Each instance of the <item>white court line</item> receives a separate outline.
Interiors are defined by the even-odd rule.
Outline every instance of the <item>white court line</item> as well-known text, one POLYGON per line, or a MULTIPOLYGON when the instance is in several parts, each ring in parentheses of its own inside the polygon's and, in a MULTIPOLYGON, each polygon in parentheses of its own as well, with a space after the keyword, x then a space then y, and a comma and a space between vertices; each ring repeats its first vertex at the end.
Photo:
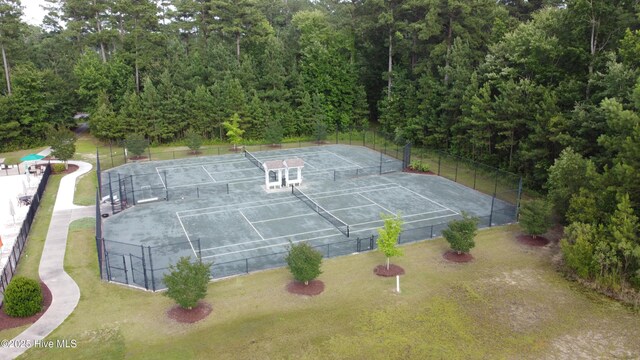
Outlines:
POLYGON ((230 164, 236 163, 239 164, 248 165, 244 159, 243 157, 242 159, 238 159, 221 161, 217 161, 203 162, 185 165, 168 165, 155 167, 158 169, 166 170, 169 169, 176 169, 196 167, 207 165, 230 164))
POLYGON ((357 168, 361 168, 363 167, 335 153, 328 150, 324 150, 324 152, 334 155, 339 158, 353 165, 359 167, 357 168))
POLYGON ((265 239, 258 231, 251 222, 252 221, 249 221, 243 213, 242 211, 238 210, 238 211, 241 215, 249 224, 253 229, 260 237, 262 240, 266 240, 265 239))
MULTIPOLYGON (((219 161, 200 162, 200 163, 185 165, 171 165, 159 166, 155 169, 173 169, 184 168, 197 167, 206 165, 229 164, 233 163, 244 164, 248 164, 244 156, 240 159, 234 159, 219 161)), ((295 152, 290 155, 273 155, 265 156, 264 159, 280 159, 284 156, 302 156, 295 152)), ((312 154, 321 153, 327 151, 313 151, 315 152, 303 153, 299 154, 312 154)), ((251 167, 247 167, 247 169, 251 169, 251 167)), ((230 155, 229 153, 224 155, 230 155)), ((218 156, 216 155, 210 155, 213 156, 218 156)), ((262 160, 263 158, 258 159, 262 160)))
POLYGON ((374 189, 358 191, 353 192, 349 192, 345 194, 340 194, 323 196, 317 197, 312 194, 308 195, 313 197, 315 199, 323 199, 335 197, 340 197, 344 196, 353 195, 370 192, 386 190, 390 189, 399 188, 396 186, 394 187, 376 188, 374 189))
POLYGON ((181 220, 180 216, 176 213, 176 215, 185 234, 185 235, 187 238, 196 258, 198 258, 198 256, 195 250, 188 234, 184 225, 181 220))
MULTIPOLYGON (((278 243, 280 244, 267 245, 259 247, 254 248, 235 251, 220 254, 205 256, 207 257, 202 257, 202 259, 228 255, 233 254, 256 250, 275 247, 280 246, 285 246, 289 245, 289 242, 285 243, 278 243)), ((315 237, 313 238, 309 238, 301 240, 291 241, 291 243, 308 242, 308 241, 315 240, 323 238, 334 237, 338 235, 327 235, 325 236, 315 237)), ((236 245, 238 245, 245 244, 243 243, 239 244, 236 245)))
MULTIPOLYGON (((182 215, 182 217, 187 217, 205 215, 226 212, 230 212, 256 208, 268 206, 274 204, 281 204, 296 203, 301 201, 296 199, 297 200, 291 200, 275 203, 266 203, 258 205, 239 208, 223 209, 218 210, 199 213, 196 214, 182 215)), ((228 207, 234 205, 222 205, 228 207)), ((202 210, 200 209, 195 209, 198 210, 202 210)), ((190 211, 192 210, 188 210, 186 211, 190 211)))
MULTIPOLYGON (((234 210, 237 209, 241 209, 241 210, 258 207, 269 205, 273 205, 295 203, 301 201, 297 199, 295 200, 290 200, 275 202, 272 200, 265 200, 245 202, 236 204, 219 205, 215 206, 202 208, 178 211, 177 213, 181 214, 186 213, 197 211, 213 209, 227 208, 234 205, 234 210), (253 205, 255 206, 241 207, 236 207, 240 205, 253 205)), ((368 189, 374 187, 388 185, 386 184, 379 184, 362 187, 348 188, 339 190, 339 192, 347 192, 362 189, 368 189)), ((183 217, 192 216, 203 215, 217 212, 215 211, 213 212, 205 212, 196 214, 188 215, 183 215, 183 217)), ((334 194, 338 192, 334 190, 335 191, 320 192, 316 194, 334 194)), ((398 185, 394 183, 387 183, 396 185, 398 185)), ((308 196, 313 196, 315 194, 311 194, 308 196)), ((326 196, 327 198, 334 196, 326 196)), ((342 195, 334 195, 337 196, 344 196, 342 195)), ((318 197, 321 198, 326 198, 324 197, 318 197)))
MULTIPOLYGON (((410 217, 421 216, 439 212, 444 211, 450 211, 446 209, 441 209, 443 210, 436 210, 431 212, 421 213, 409 215, 403 215, 403 220, 406 218, 410 217)), ((378 219, 378 220, 371 221, 358 223, 357 224, 349 225, 350 227, 353 226, 357 226, 374 223, 383 221, 382 219, 378 219)), ((408 222, 407 221, 403 221, 403 223, 407 223, 423 221, 429 220, 434 218, 429 218, 427 219, 420 219, 408 222)), ((443 217, 456 215, 454 214, 450 214, 448 215, 444 215, 443 217)), ((374 206, 374 204, 372 204, 368 206, 374 206)), ((434 217, 436 218, 440 218, 438 217, 434 217)))
MULTIPOLYGON (((264 179, 262 175, 257 177, 239 178, 241 180, 228 182, 228 184, 235 184, 251 182, 264 179)), ((322 174, 323 173, 330 173, 334 170, 339 170, 344 168, 339 167, 337 168, 325 170, 321 170, 313 172, 310 171, 305 173, 305 176, 322 174)), ((191 187, 199 185, 212 184, 215 182, 204 182, 200 183, 196 183, 186 184, 173 186, 170 188, 176 188, 191 187)), ((230 172, 245 171, 249 170, 254 171, 255 167, 251 168, 237 170, 221 172, 216 172, 216 174, 230 172)))
POLYGON ((419 196, 420 197, 437 205, 454 213, 458 215, 460 215, 461 214, 445 206, 418 193, 401 185, 400 186, 400 187, 419 196))
POLYGON ((313 213, 308 213, 310 214, 305 214, 295 215, 277 218, 267 219, 265 220, 253 221, 254 225, 256 223, 263 223, 268 222, 281 220, 295 218, 299 217, 312 216, 315 214, 313 213))
POLYGON ((159 171, 156 167, 156 170, 161 181, 163 186, 166 189, 167 188, 166 185, 163 180, 162 176, 161 176, 159 171))
MULTIPOLYGON (((289 243, 280 243, 278 244, 268 245, 247 249, 212 255, 201 257, 204 259, 229 255, 251 251, 269 248, 289 245, 289 243)), ((290 241, 293 243, 306 242, 319 239, 331 237, 335 237, 337 235, 326 235, 328 236, 323 236, 294 241, 290 241)), ((445 217, 450 216, 456 216, 453 214, 437 217, 406 222, 404 223, 413 223, 423 221, 427 221, 445 217)), ((372 227, 363 229, 353 230, 353 232, 359 232, 364 231, 375 230, 380 227, 372 227)), ((235 244, 237 245, 241 245, 246 243, 235 244)), ((232 246, 233 245, 228 245, 225 247, 232 246)), ((349 226, 355 226, 354 224, 349 226)), ((218 249, 216 248, 210 248, 213 249, 218 249)))
POLYGON ((202 167, 202 168, 207 174, 214 182, 217 182, 213 176, 212 177, 211 173, 208 172, 204 166, 203 164, 202 167))
MULTIPOLYGON (((460 214, 447 214, 449 215, 445 215, 434 217, 424 219, 420 219, 411 221, 405 221, 404 224, 416 223, 418 222, 429 221, 442 218, 453 216, 457 216, 460 214)), ((353 227, 358 226, 364 224, 368 224, 368 222, 364 223, 362 223, 350 225, 350 228, 351 232, 357 232, 373 230, 380 228, 380 227, 367 228, 363 229, 352 229, 353 227)), ((436 225, 438 224, 434 224, 432 225, 436 225)))
POLYGON ((395 215, 397 215, 388 209, 380 205, 374 201, 365 196, 360 193, 357 194, 362 197, 376 205, 382 209, 390 214, 395 215))
MULTIPOLYGON (((230 247, 254 243, 258 242, 274 240, 302 235, 318 232, 329 231, 338 230, 334 228, 329 228, 327 229, 315 230, 313 231, 298 233, 290 235, 287 235, 269 238, 264 239, 239 243, 230 244, 204 249, 200 251, 209 251, 221 248, 225 248, 230 247)), ((326 237, 333 236, 337 236, 337 234, 333 234, 326 237)), ((306 237, 304 241, 308 240, 306 237)))

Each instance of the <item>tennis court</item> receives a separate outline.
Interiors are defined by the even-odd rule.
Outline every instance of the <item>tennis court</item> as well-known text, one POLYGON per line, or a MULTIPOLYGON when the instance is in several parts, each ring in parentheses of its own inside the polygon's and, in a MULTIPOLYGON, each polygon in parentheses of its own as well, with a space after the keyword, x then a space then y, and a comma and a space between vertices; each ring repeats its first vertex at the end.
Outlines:
POLYGON ((112 170, 111 177, 129 178, 138 197, 155 195, 149 189, 159 188, 169 195, 169 200, 138 204, 105 220, 103 230, 110 279, 149 288, 149 281, 161 287, 162 274, 183 255, 214 262, 213 277, 220 277, 241 273, 246 269, 270 268, 280 263, 290 243, 307 242, 316 247, 326 247, 325 256, 351 254, 361 247, 360 241, 376 233, 382 225, 381 214, 401 214, 406 231, 414 230, 421 240, 434 235, 434 227, 460 217, 462 210, 481 218, 493 210, 498 214, 505 213, 505 219, 494 218, 494 222, 508 221, 516 213, 513 205, 440 177, 377 170, 374 175, 354 176, 336 180, 335 171, 345 169, 358 171, 393 163, 396 159, 382 159, 380 153, 362 147, 341 145, 254 153, 261 162, 295 156, 304 159, 303 185, 270 192, 264 190, 264 172, 243 154, 233 154, 220 157, 130 164, 112 170), (216 191, 206 196, 193 196, 196 192, 201 195, 204 187, 224 183, 229 191, 216 191), (431 226, 431 235, 421 232, 431 226), (178 196, 180 189, 185 197, 178 196))

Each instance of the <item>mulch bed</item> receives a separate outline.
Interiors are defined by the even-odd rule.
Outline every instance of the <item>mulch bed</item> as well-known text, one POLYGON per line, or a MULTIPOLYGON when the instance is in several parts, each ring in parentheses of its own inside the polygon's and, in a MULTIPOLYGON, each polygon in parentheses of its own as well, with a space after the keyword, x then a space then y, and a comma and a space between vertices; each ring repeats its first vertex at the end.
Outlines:
POLYGON ((52 300, 52 295, 50 291, 46 285, 41 282, 40 285, 42 290, 43 296, 43 309, 38 313, 29 317, 22 318, 16 317, 11 317, 4 312, 4 307, 0 312, 0 330, 4 330, 13 328, 18 327, 36 322, 46 311, 51 304, 52 300))
POLYGON ((461 253, 459 254, 455 251, 451 251, 451 250, 444 253, 443 256, 446 260, 457 263, 465 263, 474 260, 474 257, 469 253, 461 253))
POLYGON ((534 238, 533 236, 521 234, 517 236, 517 239, 520 243, 531 246, 540 247, 547 246, 545 245, 549 244, 550 240, 545 237, 541 236, 537 236, 534 238))
POLYGON ((409 168, 406 168, 405 170, 404 168, 404 172, 419 174, 428 175, 436 175, 435 173, 431 171, 427 171, 427 172, 415 170, 409 168))
POLYGON ((295 280, 291 282, 286 286, 287 291, 293 294, 301 295, 312 296, 318 295, 324 291, 325 286, 323 282, 319 280, 311 280, 307 286, 302 282, 295 281, 295 280))
POLYGON ((55 174, 63 174, 65 175, 73 172, 79 169, 79 166, 77 165, 72 164, 68 164, 68 168, 63 171, 59 172, 52 172, 55 174))
POLYGON ((399 266, 394 264, 390 264, 389 269, 387 269, 386 265, 379 265, 375 267, 373 271, 376 275, 384 277, 392 277, 405 274, 405 272, 403 268, 399 266))
POLYGON ((282 148, 282 144, 269 144, 268 147, 271 148, 282 148))
POLYGON ((203 319, 207 317, 212 311, 212 307, 210 304, 203 301, 199 301, 197 306, 189 310, 183 308, 178 305, 175 305, 167 311, 168 317, 178 322, 183 323, 194 323, 203 319))
POLYGON ((133 161, 143 161, 148 160, 148 157, 146 156, 142 156, 142 155, 140 156, 134 156, 128 157, 127 161, 128 160, 133 161))

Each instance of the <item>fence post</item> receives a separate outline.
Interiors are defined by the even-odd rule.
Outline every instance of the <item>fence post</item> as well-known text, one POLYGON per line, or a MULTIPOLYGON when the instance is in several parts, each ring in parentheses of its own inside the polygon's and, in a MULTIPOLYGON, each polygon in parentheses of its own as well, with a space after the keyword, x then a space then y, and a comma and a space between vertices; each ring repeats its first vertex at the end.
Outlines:
POLYGON ((380 152, 380 159, 379 170, 379 174, 382 174, 382 166, 383 158, 383 154, 384 153, 380 152))
POLYGON ((106 267, 105 268, 107 275, 107 281, 111 281, 111 277, 110 264, 109 255, 108 251, 105 251, 105 263, 106 267))
POLYGON ((514 220, 517 222, 518 220, 520 203, 521 199, 523 183, 522 175, 519 180, 518 188, 517 193, 516 203, 515 216, 514 220))
POLYGON ((132 201, 133 205, 136 205, 135 194, 135 190, 133 184, 133 175, 130 175, 130 181, 132 193, 132 201))
POLYGON ((108 175, 109 181, 109 185, 110 201, 112 209, 112 213, 115 213, 115 209, 113 197, 112 184, 111 174, 109 171, 108 175))
POLYGON ((150 149, 150 145, 149 143, 147 148, 148 150, 148 158, 150 162, 151 160, 151 154, 150 149))
POLYGON ((475 191, 476 187, 477 173, 477 166, 478 165, 474 166, 474 175, 473 188, 475 191))
POLYGON ((125 275, 125 281, 127 285, 129 285, 128 276, 128 272, 126 266, 126 264, 125 255, 122 255, 123 268, 125 275))
POLYGON ((163 170, 164 184, 165 185, 166 201, 169 201, 169 197, 168 186, 166 176, 166 170, 163 170))
MULTIPOLYGON (((118 173, 118 187, 120 198, 120 211, 124 211, 125 209, 125 204, 124 206, 125 199, 124 195, 123 197, 122 186, 122 181, 120 173, 118 173)), ((125 192, 125 197, 126 195, 126 190, 125 192)))
POLYGON ((198 247, 198 258, 201 262, 202 261, 201 250, 201 243, 200 238, 197 239, 198 247))
POLYGON ((455 173, 454 182, 458 183, 457 182, 458 168, 459 163, 459 159, 457 158, 456 157, 456 162, 455 173))
POLYGON ((111 159, 112 167, 114 167, 114 163, 112 147, 112 142, 111 140, 109 141, 110 155, 111 159))
POLYGON ((197 198, 199 198, 199 187, 196 187, 197 198))
POLYGON ((155 293, 156 290, 155 283, 155 277, 154 273, 152 255, 151 248, 152 247, 148 246, 148 250, 150 267, 151 277, 152 285, 152 289, 155 293))
POLYGON ((248 258, 245 258, 245 273, 249 274, 247 273, 249 273, 248 264, 248 258))
POLYGON ((144 246, 140 244, 142 260, 143 272, 144 281, 146 290, 149 290, 147 273, 146 270, 146 264, 144 250, 144 246))
POLYGON ((433 225, 434 227, 433 223, 430 227, 430 238, 433 238, 434 234, 433 236, 433 225))

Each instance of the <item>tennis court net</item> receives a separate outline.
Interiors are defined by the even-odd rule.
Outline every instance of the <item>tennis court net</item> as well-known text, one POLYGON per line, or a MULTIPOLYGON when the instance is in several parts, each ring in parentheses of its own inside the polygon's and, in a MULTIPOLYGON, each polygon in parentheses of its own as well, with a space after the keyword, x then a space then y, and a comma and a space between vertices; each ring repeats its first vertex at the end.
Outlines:
POLYGON ((349 237, 349 226, 341 220, 336 217, 328 211, 311 199, 305 194, 300 190, 294 186, 292 186, 292 194, 302 201, 313 210, 333 225, 346 236, 349 237))
POLYGON ((261 162, 252 154, 248 151, 245 150, 244 153, 246 158, 259 168, 264 172, 264 169, 261 162))

